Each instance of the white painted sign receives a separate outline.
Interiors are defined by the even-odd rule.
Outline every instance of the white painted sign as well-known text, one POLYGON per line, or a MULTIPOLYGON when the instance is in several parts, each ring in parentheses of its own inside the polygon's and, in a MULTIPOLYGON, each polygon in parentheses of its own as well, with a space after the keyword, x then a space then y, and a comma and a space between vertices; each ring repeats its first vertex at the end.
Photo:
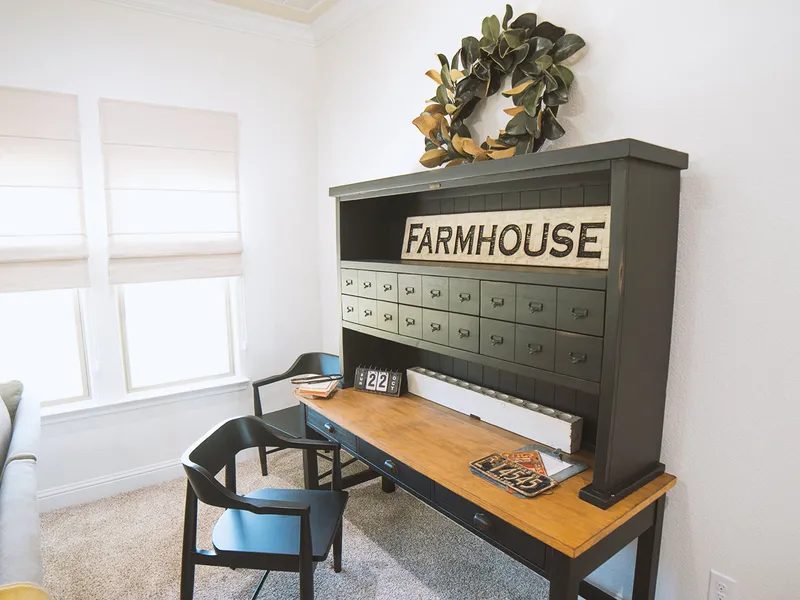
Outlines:
POLYGON ((455 262, 464 262, 595 269, 608 269, 611 214, 610 206, 577 207, 417 216, 407 218, 401 259, 455 262))

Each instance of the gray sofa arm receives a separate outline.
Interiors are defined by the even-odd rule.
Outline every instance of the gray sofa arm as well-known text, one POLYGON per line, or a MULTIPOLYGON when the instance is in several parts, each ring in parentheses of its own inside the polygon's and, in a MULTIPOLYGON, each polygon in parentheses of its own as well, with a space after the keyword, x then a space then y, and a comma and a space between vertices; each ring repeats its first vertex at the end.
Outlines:
POLYGON ((40 408, 38 402, 23 397, 18 405, 13 423, 13 431, 6 462, 21 458, 38 457, 41 432, 40 408))
POLYGON ((20 459, 8 462, 0 482, 0 586, 15 583, 31 583, 42 585, 43 575, 37 491, 36 463, 32 460, 20 459))

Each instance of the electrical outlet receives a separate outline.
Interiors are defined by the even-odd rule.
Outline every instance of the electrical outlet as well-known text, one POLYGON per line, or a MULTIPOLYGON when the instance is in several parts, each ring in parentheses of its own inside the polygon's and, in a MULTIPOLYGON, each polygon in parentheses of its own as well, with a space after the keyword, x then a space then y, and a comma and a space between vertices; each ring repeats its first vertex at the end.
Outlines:
POLYGON ((708 600, 736 600, 736 582, 730 578, 711 569, 710 575, 708 593, 708 600))

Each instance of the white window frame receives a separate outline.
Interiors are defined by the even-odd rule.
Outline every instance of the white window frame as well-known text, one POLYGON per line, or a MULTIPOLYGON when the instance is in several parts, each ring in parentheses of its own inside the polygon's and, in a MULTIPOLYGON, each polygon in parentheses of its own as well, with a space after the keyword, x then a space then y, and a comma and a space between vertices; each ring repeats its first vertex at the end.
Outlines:
POLYGON ((241 301, 240 286, 241 277, 227 278, 225 289, 226 320, 228 335, 228 348, 229 368, 226 373, 204 377, 175 381, 157 385, 140 387, 134 387, 131 382, 131 370, 127 339, 124 289, 124 285, 114 286, 117 304, 117 315, 120 331, 120 338, 125 386, 125 393, 130 396, 155 391, 163 391, 166 395, 170 390, 194 384, 207 383, 239 377, 241 358, 239 350, 241 348, 240 337, 241 328, 238 307, 241 301))

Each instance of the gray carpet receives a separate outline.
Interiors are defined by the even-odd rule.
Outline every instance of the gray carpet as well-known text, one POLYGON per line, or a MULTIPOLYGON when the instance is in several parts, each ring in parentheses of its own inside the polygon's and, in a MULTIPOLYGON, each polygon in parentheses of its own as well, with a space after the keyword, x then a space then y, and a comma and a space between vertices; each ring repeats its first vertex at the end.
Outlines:
MULTIPOLYGON (((383 494, 377 480, 352 488, 344 529, 343 573, 335 574, 332 567, 332 557, 319 565, 314 576, 317 600, 347 599, 460 600, 471 599, 546 600, 548 583, 494 548, 475 537, 400 489, 395 494, 383 494)), ((178 598, 183 508, 185 480, 176 480, 103 500, 42 515, 45 584, 55 600, 165 600, 178 598)), ((260 576, 260 572, 198 566, 195 599, 248 599, 260 576)), ((262 478, 256 461, 239 466, 239 492, 266 487, 302 487, 302 463, 299 451, 287 451, 270 456, 270 476, 262 478)), ((258 600, 290 600, 298 597, 297 574, 271 573, 258 600)), ((209 548, 210 531, 221 511, 200 505, 198 546, 209 548)))

